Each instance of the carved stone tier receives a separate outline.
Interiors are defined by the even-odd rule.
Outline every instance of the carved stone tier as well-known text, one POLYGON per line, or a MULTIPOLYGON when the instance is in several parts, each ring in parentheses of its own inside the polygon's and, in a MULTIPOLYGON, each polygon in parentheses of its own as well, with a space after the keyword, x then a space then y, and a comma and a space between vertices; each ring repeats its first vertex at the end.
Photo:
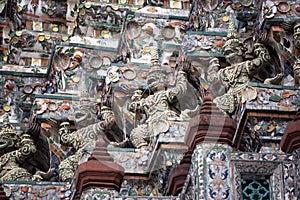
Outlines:
POLYGON ((212 102, 212 98, 209 93, 204 97, 204 101, 199 114, 190 120, 189 126, 185 136, 185 142, 189 147, 190 150, 194 150, 197 144, 202 143, 212 143, 227 144, 232 146, 232 142, 236 128, 236 124, 233 119, 228 116, 224 115, 224 113, 219 110, 212 102))
POLYGON ((294 121, 289 124, 288 125, 284 134, 281 141, 280 146, 283 152, 287 153, 291 153, 295 150, 299 148, 300 148, 300 110, 299 110, 296 115, 294 121))
POLYGON ((204 97, 204 101, 199 114, 191 119, 187 130, 185 136, 185 143, 188 145, 189 149, 185 154, 178 167, 174 168, 170 176, 168 190, 168 194, 173 195, 178 195, 181 191, 183 187, 191 165, 191 158, 194 150, 198 144, 203 143, 210 143, 227 144, 232 146, 232 141, 235 133, 236 125, 234 121, 222 112, 212 103, 212 99, 210 93, 209 93, 204 97))
POLYGON ((109 190, 114 190, 119 191, 124 175, 124 168, 117 164, 113 162, 112 158, 107 152, 105 145, 105 143, 101 137, 99 137, 94 152, 87 162, 80 164, 76 173, 75 178, 76 194, 74 195, 74 199, 80 199, 82 192, 85 190, 93 188, 105 188, 109 190))
POLYGON ((172 170, 169 180, 168 190, 167 191, 168 195, 177 196, 181 191, 183 187, 188 173, 191 165, 192 151, 187 151, 184 156, 180 163, 177 167, 172 170))
POLYGON ((239 122, 235 135, 234 141, 233 142, 235 147, 241 151, 267 152, 278 151, 280 147, 280 142, 285 131, 287 124, 294 119, 296 113, 299 105, 299 98, 298 89, 292 86, 283 86, 250 82, 249 84, 252 88, 252 91, 257 94, 257 98, 250 101, 249 100, 244 103, 241 108, 241 112, 236 117, 239 122), (254 132, 258 135, 255 137, 251 137, 251 132, 254 132))

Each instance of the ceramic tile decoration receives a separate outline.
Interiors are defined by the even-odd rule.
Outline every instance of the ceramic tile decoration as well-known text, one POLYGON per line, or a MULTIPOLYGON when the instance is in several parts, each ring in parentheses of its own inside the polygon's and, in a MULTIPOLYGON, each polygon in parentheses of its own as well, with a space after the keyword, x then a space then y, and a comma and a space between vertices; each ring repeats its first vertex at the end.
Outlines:
POLYGON ((12 0, 0 2, 0 199, 128 199, 183 200, 218 199, 300 199, 299 158, 300 104, 300 2, 293 0, 247 0, 237 1, 229 0, 195 1, 181 0, 12 0))

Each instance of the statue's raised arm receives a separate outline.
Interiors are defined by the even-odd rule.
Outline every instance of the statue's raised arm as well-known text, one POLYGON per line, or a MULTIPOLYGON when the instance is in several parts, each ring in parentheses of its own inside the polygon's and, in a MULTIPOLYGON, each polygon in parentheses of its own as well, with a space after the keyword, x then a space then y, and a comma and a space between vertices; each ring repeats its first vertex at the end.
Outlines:
POLYGON ((147 77, 147 84, 148 88, 152 93, 148 96, 143 98, 142 91, 136 91, 133 95, 129 104, 128 109, 133 112, 137 112, 146 114, 146 121, 142 123, 137 125, 131 132, 130 136, 133 146, 137 148, 148 146, 148 144, 153 142, 160 132, 155 131, 155 127, 160 123, 164 124, 168 124, 168 119, 176 117, 179 117, 177 113, 171 109, 171 105, 174 98, 182 95, 186 92, 187 88, 187 83, 186 72, 182 71, 186 68, 190 66, 190 64, 183 66, 183 70, 179 71, 176 78, 176 83, 174 87, 170 88, 166 88, 166 71, 162 69, 159 62, 157 57, 153 57, 151 65, 147 77))
MULTIPOLYGON (((220 96, 216 97, 213 101, 219 109, 230 115, 234 113, 242 98, 241 97, 242 92, 246 90, 249 82, 254 74, 259 72, 262 68, 267 66, 270 60, 270 56, 268 51, 263 44, 258 42, 254 44, 253 57, 252 59, 246 59, 245 55, 246 49, 243 44, 239 39, 239 34, 235 31, 234 23, 230 23, 227 36, 227 40, 223 47, 223 53, 228 65, 222 68, 219 63, 217 58, 213 58, 210 62, 209 70, 208 78, 208 82, 212 83, 217 80, 221 82, 226 88, 226 93, 220 96)), ((254 99, 256 95, 248 95, 253 97, 254 99)))
POLYGON ((191 65, 191 63, 190 62, 186 62, 182 65, 184 65, 183 69, 178 72, 176 79, 176 85, 173 87, 166 90, 168 98, 169 101, 171 102, 175 97, 179 97, 184 95, 186 93, 187 89, 187 72, 191 65))

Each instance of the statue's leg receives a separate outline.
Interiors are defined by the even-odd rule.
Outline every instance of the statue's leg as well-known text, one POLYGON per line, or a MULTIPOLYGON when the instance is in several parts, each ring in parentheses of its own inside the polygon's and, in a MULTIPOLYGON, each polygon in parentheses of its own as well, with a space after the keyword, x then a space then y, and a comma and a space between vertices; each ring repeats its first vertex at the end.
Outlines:
POLYGON ((137 127, 133 129, 130 136, 132 143, 133 144, 135 148, 141 148, 143 146, 147 146, 150 139, 150 133, 148 129, 148 125, 146 124, 141 124, 143 125, 138 125, 137 127))
POLYGON ((224 95, 217 97, 213 100, 213 104, 214 102, 218 108, 225 113, 232 114, 234 112, 235 108, 235 103, 234 96, 230 94, 224 94, 224 95))
POLYGON ((73 179, 75 171, 78 165, 79 159, 79 155, 77 154, 73 154, 75 155, 70 156, 60 163, 59 168, 59 175, 61 180, 64 181, 69 181, 69 182, 73 179))
POLYGON ((27 180, 31 180, 32 176, 33 175, 29 173, 26 169, 18 167, 15 168, 9 171, 3 176, 1 178, 2 180, 15 181, 27 180))

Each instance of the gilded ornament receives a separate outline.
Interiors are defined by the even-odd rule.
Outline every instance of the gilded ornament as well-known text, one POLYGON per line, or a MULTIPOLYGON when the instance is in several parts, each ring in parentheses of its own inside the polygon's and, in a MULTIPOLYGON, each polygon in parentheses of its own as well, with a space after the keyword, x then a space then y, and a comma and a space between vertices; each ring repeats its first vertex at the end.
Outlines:
POLYGON ((69 28, 68 30, 68 34, 71 35, 73 34, 74 28, 69 28))
POLYGON ((52 37, 50 35, 46 34, 45 37, 46 40, 48 40, 52 37))
POLYGON ((5 112, 9 112, 11 109, 12 108, 8 105, 4 105, 3 108, 3 109, 5 112))
POLYGON ((80 15, 85 15, 86 11, 85 13, 85 9, 80 9, 79 12, 80 15))
POLYGON ((174 9, 175 8, 181 8, 180 3, 182 2, 174 1, 172 5, 174 9))
POLYGON ((112 6, 113 10, 118 10, 119 8, 119 6, 115 5, 112 6))
POLYGON ((254 126, 254 131, 257 131, 261 129, 261 126, 257 125, 254 126))
POLYGON ((292 96, 296 95, 295 91, 283 91, 281 95, 281 98, 288 98, 292 96))
POLYGON ((144 52, 147 53, 149 53, 151 51, 151 47, 149 46, 145 46, 144 48, 144 52))
POLYGON ((33 58, 32 64, 35 66, 40 66, 41 64, 41 60, 37 58, 33 58))
POLYGON ((276 124, 275 126, 272 122, 268 127, 267 133, 268 132, 269 133, 273 132, 276 128, 276 124))
POLYGON ((16 30, 15 35, 19 37, 20 36, 22 35, 22 31, 17 31, 16 30))
POLYGON ((84 4, 86 9, 87 7, 88 9, 91 7, 91 3, 89 2, 87 2, 84 4))
POLYGON ((12 38, 12 43, 14 44, 18 43, 19 40, 15 37, 12 38))
POLYGON ((43 33, 39 34, 38 39, 40 42, 41 42, 45 40, 45 34, 41 34, 43 33))
POLYGON ((59 32, 57 31, 59 30, 57 25, 54 25, 52 29, 54 33, 55 32, 59 32))
POLYGON ((37 30, 41 30, 41 26, 40 22, 35 22, 34 28, 37 30))
POLYGON ((62 38, 62 42, 63 40, 64 42, 68 40, 68 36, 63 36, 62 38))
POLYGON ((229 17, 226 15, 225 14, 222 18, 223 21, 225 22, 229 21, 229 17))

